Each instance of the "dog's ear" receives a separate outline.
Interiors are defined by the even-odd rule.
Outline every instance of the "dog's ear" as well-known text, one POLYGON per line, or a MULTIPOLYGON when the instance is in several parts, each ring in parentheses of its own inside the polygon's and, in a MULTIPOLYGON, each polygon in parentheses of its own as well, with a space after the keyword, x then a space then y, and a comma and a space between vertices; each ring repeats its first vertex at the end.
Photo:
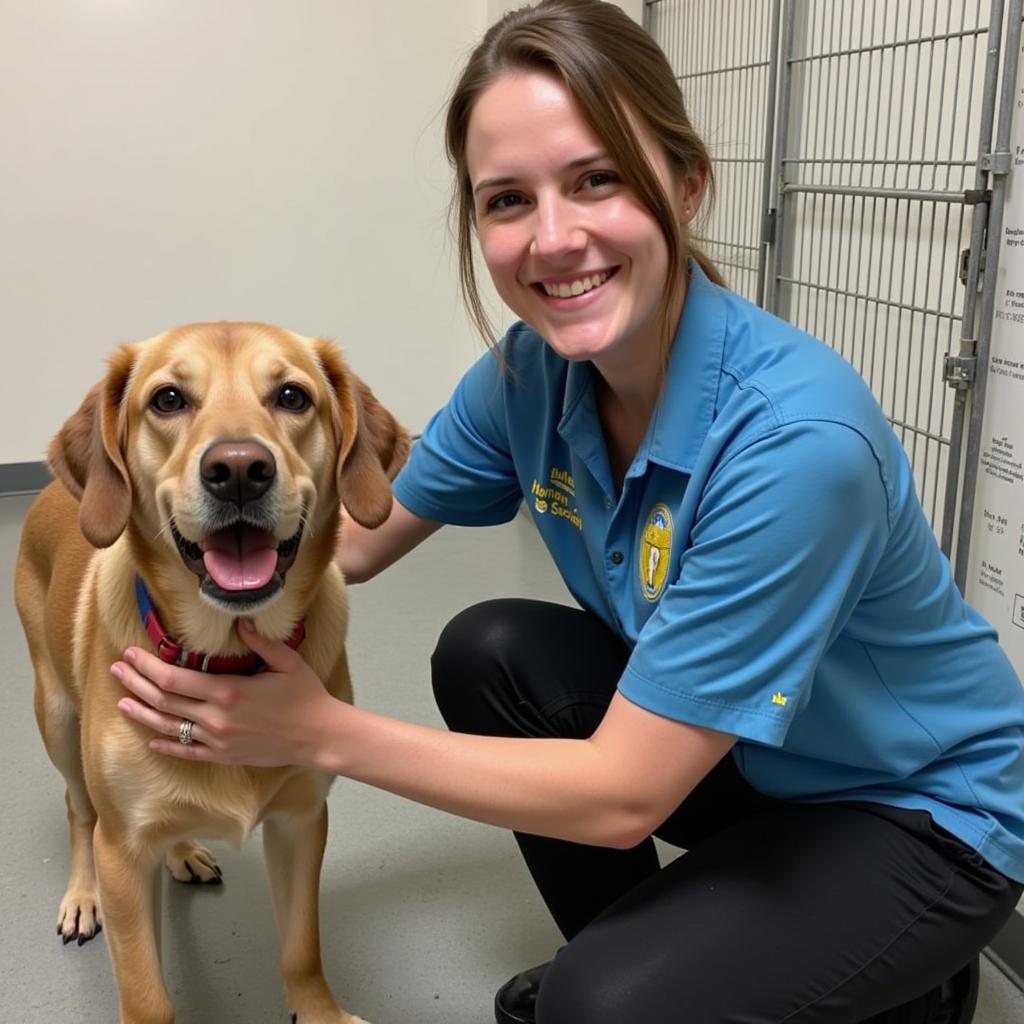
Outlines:
POLYGON ((344 506, 355 521, 368 528, 376 528, 388 518, 392 504, 390 483, 406 460, 409 449, 409 434, 377 400, 367 385, 347 368, 337 348, 327 342, 317 341, 317 350, 321 365, 335 393, 334 424, 339 446, 337 454, 336 477, 338 492, 344 506))
POLYGON ((103 548, 112 545, 123 532, 127 524, 131 506, 131 485, 119 434, 119 411, 134 359, 131 349, 125 345, 111 357, 107 376, 89 391, 78 410, 67 420, 48 448, 47 460, 54 474, 80 503, 79 521, 82 532, 93 546, 103 548))

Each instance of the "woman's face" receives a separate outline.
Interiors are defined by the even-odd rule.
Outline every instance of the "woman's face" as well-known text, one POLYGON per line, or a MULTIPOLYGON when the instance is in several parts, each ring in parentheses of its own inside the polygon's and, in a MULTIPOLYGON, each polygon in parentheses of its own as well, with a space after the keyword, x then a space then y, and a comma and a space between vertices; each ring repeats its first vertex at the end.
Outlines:
MULTIPOLYGON (((657 222, 623 182, 601 143, 583 119, 569 92, 556 76, 538 72, 506 73, 480 95, 469 118, 466 155, 474 198, 481 251, 500 296, 516 315, 540 333, 554 350, 568 360, 594 360, 610 367, 657 352, 659 345, 658 309, 667 270, 667 246, 657 222)), ((663 149, 641 130, 639 139, 681 221, 688 221, 697 204, 704 176, 682 183, 674 183, 663 149)))

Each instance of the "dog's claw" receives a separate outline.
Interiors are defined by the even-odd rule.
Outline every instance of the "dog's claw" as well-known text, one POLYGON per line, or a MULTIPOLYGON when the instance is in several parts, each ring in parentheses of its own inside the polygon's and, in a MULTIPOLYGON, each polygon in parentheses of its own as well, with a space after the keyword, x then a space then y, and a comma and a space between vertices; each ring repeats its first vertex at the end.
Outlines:
MULTIPOLYGON (((95 905, 82 902, 77 906, 68 907, 67 911, 61 914, 57 927, 57 932, 65 946, 76 939, 79 946, 95 937, 102 929, 99 917, 98 910, 95 905)), ((67 899, 62 906, 62 911, 67 904, 67 899)))
POLYGON ((62 935, 63 944, 66 945, 80 936, 79 923, 81 915, 81 911, 76 909, 74 917, 74 924, 70 931, 65 933, 63 930, 64 919, 58 925, 58 933, 62 935))
POLYGON ((221 884, 223 874, 216 862, 216 859, 211 851, 192 840, 184 840, 174 845, 166 854, 166 864, 173 878, 180 882, 191 885, 221 884))
POLYGON ((223 873, 219 867, 215 865, 214 870, 216 874, 205 879, 194 871, 190 865, 186 865, 190 871, 191 877, 189 884, 196 885, 219 885, 223 884, 223 873))

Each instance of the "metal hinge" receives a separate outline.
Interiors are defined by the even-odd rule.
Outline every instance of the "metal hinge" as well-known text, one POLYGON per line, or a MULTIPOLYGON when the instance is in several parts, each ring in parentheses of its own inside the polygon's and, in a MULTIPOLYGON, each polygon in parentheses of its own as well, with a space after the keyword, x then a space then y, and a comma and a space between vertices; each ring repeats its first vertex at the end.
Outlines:
POLYGON ((1012 153, 1008 150, 1004 150, 982 155, 979 162, 980 169, 988 172, 994 175, 1004 175, 1009 174, 1012 168, 1012 153))
POLYGON ((972 388, 975 381, 977 360, 975 356, 953 355, 944 356, 943 371, 943 381, 955 390, 962 390, 972 388))
POLYGON ((762 223, 762 231, 761 238, 762 244, 771 245, 775 243, 777 218, 777 210, 773 208, 765 212, 762 223))

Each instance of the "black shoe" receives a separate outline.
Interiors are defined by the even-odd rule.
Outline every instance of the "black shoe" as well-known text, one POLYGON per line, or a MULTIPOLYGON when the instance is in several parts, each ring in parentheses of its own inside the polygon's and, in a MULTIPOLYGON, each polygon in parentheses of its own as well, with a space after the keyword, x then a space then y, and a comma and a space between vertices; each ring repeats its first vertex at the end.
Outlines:
POLYGON ((550 962, 537 966, 517 974, 504 984, 496 993, 494 1005, 496 1024, 535 1024, 535 1006, 541 982, 550 962))

